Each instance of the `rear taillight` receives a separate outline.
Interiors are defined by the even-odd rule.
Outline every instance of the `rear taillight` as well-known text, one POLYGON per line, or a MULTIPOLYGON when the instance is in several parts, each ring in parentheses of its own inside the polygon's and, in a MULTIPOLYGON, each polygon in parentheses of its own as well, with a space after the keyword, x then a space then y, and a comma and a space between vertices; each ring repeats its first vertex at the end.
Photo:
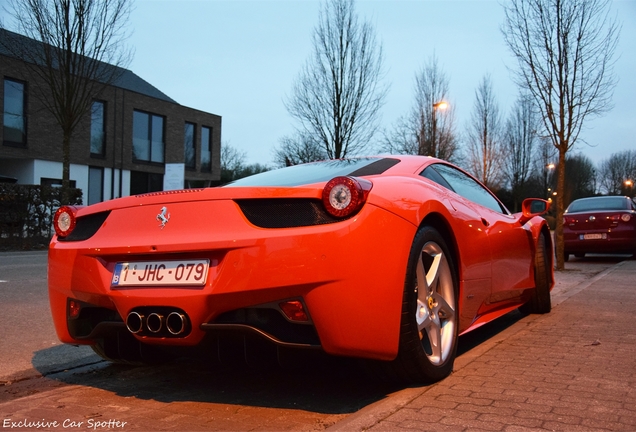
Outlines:
POLYGON ((72 232, 75 227, 76 223, 76 216, 75 216, 77 209, 72 206, 61 206, 56 212, 54 216, 53 223, 56 234, 61 237, 66 237, 72 232))
POLYGON ((343 218, 351 216, 361 209, 365 202, 369 192, 372 187, 372 183, 366 179, 343 176, 339 176, 334 178, 327 183, 323 189, 322 198, 323 204, 328 213, 337 218, 343 218))
POLYGON ((618 224, 621 221, 625 222, 629 222, 631 219, 631 215, 626 213, 622 213, 624 214, 617 214, 610 216, 606 217, 614 224, 618 224))
POLYGON ((292 321, 308 322, 309 318, 305 310, 302 302, 295 300, 293 301, 288 301, 280 303, 279 302, 279 306, 289 320, 292 321))
POLYGON ((574 217, 569 216, 565 216, 564 219, 564 224, 566 225, 570 225, 575 224, 576 220, 574 217))
POLYGON ((67 314, 69 318, 73 318, 74 319, 78 317, 81 311, 81 304, 79 301, 72 299, 68 299, 68 303, 67 314))

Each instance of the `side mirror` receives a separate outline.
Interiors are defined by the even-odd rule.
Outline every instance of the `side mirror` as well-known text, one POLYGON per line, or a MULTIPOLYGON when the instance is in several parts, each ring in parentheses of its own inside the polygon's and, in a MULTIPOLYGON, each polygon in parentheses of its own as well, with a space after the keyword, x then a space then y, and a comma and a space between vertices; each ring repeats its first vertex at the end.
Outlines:
POLYGON ((539 216, 545 214, 549 210, 551 202, 542 199, 534 198, 528 198, 523 201, 522 206, 522 210, 521 215, 519 220, 521 224, 524 224, 535 216, 539 216))

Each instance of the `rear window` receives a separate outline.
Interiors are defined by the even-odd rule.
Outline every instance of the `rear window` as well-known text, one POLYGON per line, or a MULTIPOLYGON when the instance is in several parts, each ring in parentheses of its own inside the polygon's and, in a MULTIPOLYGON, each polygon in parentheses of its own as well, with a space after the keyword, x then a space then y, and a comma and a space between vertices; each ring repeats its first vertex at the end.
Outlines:
POLYGON ((596 198, 589 198, 577 200, 571 203, 565 213, 573 213, 603 210, 627 210, 629 209, 628 205, 629 201, 623 197, 600 197, 596 198))
POLYGON ((361 158, 359 159, 349 159, 333 160, 297 165, 265 172, 234 181, 225 186, 271 186, 275 187, 296 186, 328 181, 336 176, 361 176, 378 175, 400 162, 398 159, 386 158, 361 158))

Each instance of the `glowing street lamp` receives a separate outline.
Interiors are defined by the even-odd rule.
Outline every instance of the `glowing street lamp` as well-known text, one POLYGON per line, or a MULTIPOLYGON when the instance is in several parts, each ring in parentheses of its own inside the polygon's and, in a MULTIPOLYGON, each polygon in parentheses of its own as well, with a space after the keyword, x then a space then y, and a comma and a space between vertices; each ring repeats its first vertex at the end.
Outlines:
POLYGON ((555 168, 555 164, 553 163, 549 163, 545 165, 544 174, 544 190, 546 194, 548 199, 552 199, 550 197, 551 187, 548 187, 548 183, 552 184, 551 179, 551 175, 553 171, 555 168))
POLYGON ((624 181, 624 183, 625 187, 629 189, 629 192, 626 194, 631 197, 632 195, 633 181, 629 179, 628 179, 624 181))
POLYGON ((432 126, 431 149, 431 156, 437 157, 437 151, 436 130, 436 114, 437 110, 445 110, 449 104, 445 101, 442 100, 432 104, 432 126))
POLYGON ((440 101, 436 103, 433 103, 433 106, 434 110, 440 109, 443 110, 447 108, 448 107, 448 103, 445 101, 440 101))

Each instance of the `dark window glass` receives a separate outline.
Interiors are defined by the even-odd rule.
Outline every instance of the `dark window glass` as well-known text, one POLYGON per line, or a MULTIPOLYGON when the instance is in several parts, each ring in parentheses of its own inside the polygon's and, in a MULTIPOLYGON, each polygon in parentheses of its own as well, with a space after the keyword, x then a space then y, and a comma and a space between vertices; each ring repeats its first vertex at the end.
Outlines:
MULTIPOLYGON (((40 185, 44 186, 61 187, 63 182, 62 179, 58 179, 48 178, 42 177, 40 180, 40 185)), ((76 181, 74 180, 69 180, 69 185, 72 189, 76 187, 76 181)))
POLYGON ((164 121, 163 117, 135 110, 133 113, 133 157, 135 161, 140 161, 164 163, 164 121))
POLYGON ((630 210, 630 200, 623 197, 597 197, 595 198, 586 198, 573 201, 569 206, 566 211, 568 213, 584 212, 598 210, 630 210))
POLYGON ((151 118, 152 122, 151 143, 152 141, 151 157, 151 161, 153 162, 164 163, 164 146, 163 129, 164 131, 163 122, 163 118, 158 116, 152 115, 151 118))
POLYGON ((91 114, 90 144, 90 154, 96 156, 103 156, 105 153, 105 103, 100 101, 94 101, 92 105, 91 114))
POLYGON ((380 174, 390 167, 394 165, 393 163, 378 163, 386 160, 400 162, 396 159, 361 158, 359 159, 348 159, 324 161, 293 166, 265 172, 234 181, 227 186, 295 186, 327 181, 337 176, 346 176, 358 172, 364 171, 366 175, 375 175, 380 174), (374 170, 363 168, 375 167, 374 170))
POLYGON ((131 195, 143 194, 144 193, 162 191, 163 189, 163 174, 150 173, 137 171, 131 171, 131 178, 130 191, 131 195))
POLYGON ((196 166, 195 127, 195 125, 191 123, 185 122, 184 145, 184 162, 186 168, 194 169, 196 166))
MULTIPOLYGON (((507 210, 499 202, 488 190, 479 183, 459 170, 448 165, 440 164, 435 164, 428 167, 434 169, 448 184, 454 192, 473 202, 488 208, 496 212, 501 213, 508 214, 507 210)), ((438 181, 442 186, 447 186, 438 181)))
POLYGON ((25 97, 25 85, 24 83, 8 79, 4 79, 4 102, 3 125, 3 137, 5 143, 22 146, 26 146, 26 128, 25 97))
POLYGON ((434 168, 434 166, 428 166, 420 175, 450 190, 454 190, 450 185, 434 168))
POLYGON ((88 196, 88 205, 94 204, 103 201, 103 168, 97 167, 89 167, 89 173, 88 196))
POLYGON ((201 128, 201 172, 211 172, 211 165, 212 143, 211 141, 212 137, 212 132, 211 128, 205 126, 201 128))

